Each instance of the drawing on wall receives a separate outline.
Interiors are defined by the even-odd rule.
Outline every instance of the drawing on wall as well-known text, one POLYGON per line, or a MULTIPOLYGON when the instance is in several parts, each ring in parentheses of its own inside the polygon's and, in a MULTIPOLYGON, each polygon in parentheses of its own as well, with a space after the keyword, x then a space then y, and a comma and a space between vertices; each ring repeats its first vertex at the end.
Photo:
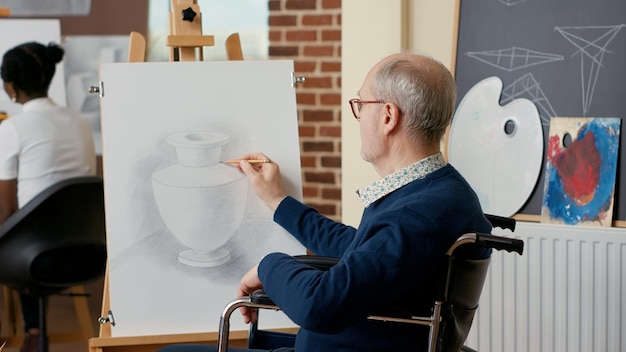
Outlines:
MULTIPOLYGON (((564 60, 564 56, 560 55, 540 52, 522 48, 512 47, 512 48, 479 52, 468 52, 466 55, 503 71, 510 72, 530 68, 528 67, 564 60)), ((550 121, 551 117, 556 115, 548 99, 541 89, 541 85, 535 79, 532 73, 527 73, 514 81, 504 89, 502 97, 502 104, 506 104, 516 98, 526 98, 530 100, 539 107, 541 120, 543 125, 548 126, 550 121)))
MULTIPOLYGON (((217 331, 220 314, 226 303, 235 298, 240 278, 269 252, 305 254, 304 247, 272 220, 273 212, 256 196, 247 179, 235 167, 218 162, 253 152, 263 152, 280 165, 285 191, 297 199, 302 199, 302 190, 295 90, 292 86, 293 62, 281 60, 265 61, 237 61, 106 63, 101 65, 100 74, 105 94, 100 100, 102 112, 103 160, 105 187, 110 304, 116 323, 111 330, 113 336, 137 336, 217 331)), ((264 317, 264 326, 279 328, 295 326, 281 313, 264 317)), ((234 330, 248 329, 241 319, 234 317, 232 324, 234 330)))
POLYGON ((562 61, 564 56, 553 54, 540 52, 518 47, 512 47, 503 49, 477 52, 467 52, 466 55, 490 65, 508 72, 527 68, 531 66, 557 61, 562 61))
POLYGON ((98 85, 98 68, 101 63, 127 62, 128 58, 129 36, 125 35, 104 36, 88 35, 73 35, 63 37, 63 46, 65 50, 65 79, 67 90, 67 105, 78 112, 89 121, 92 128, 96 154, 102 155, 101 136, 100 104, 98 95, 88 93, 89 87, 98 85))
MULTIPOLYGON (((50 42, 61 43, 61 30, 59 20, 55 19, 0 19, 0 34, 0 61, 2 56, 8 50, 18 45, 26 42, 35 41, 42 43, 48 43, 50 42), (4 35, 4 33, 10 33, 10 35, 4 35)), ((59 105, 66 106, 66 90, 64 82, 64 61, 57 65, 55 74, 51 83, 49 91, 49 96, 59 105)), ((21 105, 10 101, 10 97, 0 88, 0 112, 3 112, 10 116, 21 112, 21 105)))
POLYGON ((551 116, 556 116, 556 113, 547 97, 544 93, 539 83, 535 79, 531 72, 514 81, 503 90, 502 95, 501 104, 507 104, 517 98, 526 98, 532 101, 537 107, 540 113, 542 125, 549 126, 551 116))
POLYGON ((548 144, 543 205, 541 215, 541 222, 574 225, 601 226, 611 226, 613 218, 613 204, 621 119, 617 118, 552 118, 548 144))
POLYGON ((483 209, 486 213, 504 216, 512 216, 521 208, 532 192, 540 175, 543 157, 543 133, 539 114, 534 104, 526 99, 515 99, 505 105, 499 105, 500 96, 502 92, 502 81, 497 77, 489 77, 476 84, 463 98, 456 111, 450 129, 448 149, 448 157, 451 164, 465 177, 477 194, 483 209))
MULTIPOLYGON (((605 54, 610 53, 608 46, 625 25, 612 26, 555 27, 555 31, 559 33, 578 49, 572 56, 580 56, 580 72, 582 92, 582 108, 583 116, 587 115, 592 101, 600 70, 602 67, 605 54)), ((565 60, 562 55, 545 53, 515 46, 510 48, 474 52, 470 51, 464 54, 484 63, 504 71, 510 72, 552 62, 565 60)), ((556 115, 545 96, 541 92, 541 99, 531 99, 536 103, 547 102, 544 106, 547 117, 542 115, 542 120, 547 123, 551 117, 556 115)), ((519 83, 528 83, 530 77, 522 76, 508 87, 517 87, 519 83)), ((524 87, 540 88, 536 81, 530 85, 524 84, 524 87)), ((528 94, 532 90, 522 90, 528 94)), ((517 91, 514 95, 520 95, 517 91)))
POLYGON ((497 0, 503 4, 509 6, 513 6, 527 1, 528 0, 497 0))
POLYGON ((210 267, 222 265, 231 259, 230 251, 224 247, 241 225, 247 205, 248 185, 247 178, 233 167, 220 163, 221 147, 229 141, 229 136, 211 131, 190 131, 173 133, 167 137, 167 142, 176 148, 178 163, 156 171, 152 176, 152 184, 155 200, 162 219, 171 233, 175 237, 188 248, 178 254, 178 262, 195 267, 210 267))
POLYGON ((614 26, 592 26, 570 27, 557 27, 554 29, 578 49, 573 56, 580 56, 580 70, 582 93, 582 99, 583 117, 588 115, 595 91, 595 87, 598 82, 600 70, 602 68, 605 54, 610 53, 609 45, 619 32, 625 25, 623 24, 614 26))

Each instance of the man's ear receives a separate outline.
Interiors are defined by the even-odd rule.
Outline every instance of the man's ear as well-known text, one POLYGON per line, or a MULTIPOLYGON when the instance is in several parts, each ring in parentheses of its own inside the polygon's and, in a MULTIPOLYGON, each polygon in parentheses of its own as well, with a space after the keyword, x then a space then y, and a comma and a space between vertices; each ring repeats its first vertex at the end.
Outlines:
POLYGON ((392 103, 385 103, 384 109, 385 115, 384 126, 384 130, 385 134, 390 134, 399 127, 400 123, 400 119, 401 115, 400 110, 396 104, 392 103))

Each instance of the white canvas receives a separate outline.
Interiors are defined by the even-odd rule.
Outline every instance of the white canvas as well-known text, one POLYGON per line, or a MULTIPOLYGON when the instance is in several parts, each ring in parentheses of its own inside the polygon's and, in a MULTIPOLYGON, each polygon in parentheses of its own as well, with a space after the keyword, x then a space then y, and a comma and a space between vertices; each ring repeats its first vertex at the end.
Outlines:
MULTIPOLYGON (((61 31, 59 19, 0 19, 0 56, 3 56, 6 51, 22 43, 34 41, 47 45, 50 41, 61 45, 61 31)), ((58 104, 62 106, 66 106, 66 95, 64 77, 64 65, 62 61, 57 66, 49 91, 49 96, 58 104)), ((3 111, 10 115, 19 113, 22 105, 11 102, 7 94, 3 90, 0 93, 0 111, 3 111)))
MULTIPOLYGON (((304 255, 305 249, 272 221, 272 213, 255 195, 245 178, 233 181, 236 186, 223 195, 212 195, 200 184, 208 181, 218 185, 227 178, 241 176, 232 166, 220 165, 219 172, 197 163, 194 157, 178 159, 173 145, 182 138, 201 144, 218 134, 230 137, 215 158, 232 159, 248 152, 262 151, 281 166, 284 186, 289 194, 301 200, 301 177, 295 90, 291 85, 292 61, 114 63, 101 65, 104 96, 101 101, 109 272, 110 305, 116 324, 111 330, 114 337, 217 331, 220 312, 226 303, 234 298, 241 276, 267 253, 276 251, 304 255), (188 249, 186 235, 173 235, 182 232, 199 233, 202 240, 202 230, 216 244, 227 241, 222 248, 231 256, 211 263, 202 262, 196 267, 192 259, 178 260, 188 249), (185 185, 180 193, 162 184, 182 177, 185 185), (229 238, 219 237, 234 228, 236 232, 229 238), (197 211, 196 204, 205 204, 203 210, 197 211)), ((263 326, 285 327, 293 325, 285 317, 273 316, 263 326)), ((239 317, 233 320, 233 329, 246 329, 239 317)))

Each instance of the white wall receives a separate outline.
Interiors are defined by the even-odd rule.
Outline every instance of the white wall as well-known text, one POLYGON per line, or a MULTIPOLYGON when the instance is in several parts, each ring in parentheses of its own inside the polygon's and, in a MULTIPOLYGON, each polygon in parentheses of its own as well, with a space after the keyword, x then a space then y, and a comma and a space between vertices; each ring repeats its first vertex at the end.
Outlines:
POLYGON ((360 158, 360 138, 358 124, 353 117, 347 101, 356 95, 368 70, 383 57, 399 51, 407 51, 426 53, 441 61, 452 69, 456 39, 456 29, 458 14, 458 0, 343 0, 342 5, 342 191, 342 222, 357 226, 363 210, 362 204, 356 195, 355 190, 367 185, 379 178, 372 167, 360 158))

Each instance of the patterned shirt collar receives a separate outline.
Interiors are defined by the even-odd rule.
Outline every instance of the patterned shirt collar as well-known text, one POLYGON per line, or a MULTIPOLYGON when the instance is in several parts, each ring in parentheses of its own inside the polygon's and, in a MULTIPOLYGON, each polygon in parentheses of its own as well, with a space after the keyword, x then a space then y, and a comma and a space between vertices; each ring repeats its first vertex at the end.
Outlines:
POLYGON ((366 208, 379 199, 389 194, 407 184, 415 180, 420 179, 446 165, 444 158, 441 152, 439 152, 419 161, 382 178, 376 181, 370 185, 358 190, 357 193, 366 208))

